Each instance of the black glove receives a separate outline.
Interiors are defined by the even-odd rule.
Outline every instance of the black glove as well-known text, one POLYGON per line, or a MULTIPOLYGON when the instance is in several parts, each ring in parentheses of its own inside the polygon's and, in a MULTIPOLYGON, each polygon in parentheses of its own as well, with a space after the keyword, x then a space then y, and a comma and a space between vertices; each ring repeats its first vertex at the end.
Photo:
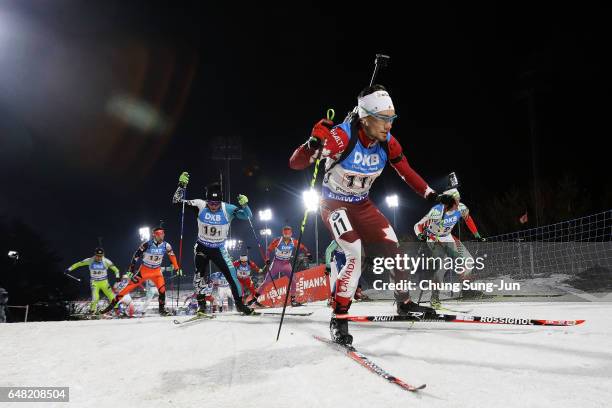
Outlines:
POLYGON ((439 195, 435 192, 432 192, 425 197, 427 201, 431 202, 430 203, 436 204, 440 201, 438 199, 439 195))
POLYGON ((265 265, 267 266, 270 266, 271 262, 270 259, 268 259, 265 261, 265 265))
POLYGON ((452 197, 452 196, 445 194, 443 194, 439 196, 439 202, 443 204, 448 207, 455 205, 455 198, 452 197))
POLYGON ((322 119, 315 124, 312 130, 310 139, 307 142, 308 148, 312 150, 316 150, 320 148, 323 144, 326 138, 331 134, 331 130, 333 126, 333 121, 326 119, 322 119))
POLYGON ((306 256, 310 262, 311 261, 313 260, 313 255, 311 253, 307 253, 309 254, 306 254, 306 256))
POLYGON ((422 242, 428 241, 427 240, 427 235, 423 232, 422 232, 417 235, 417 239, 422 242))
POLYGON ((313 150, 318 150, 321 146, 322 144, 320 140, 314 137, 310 137, 306 143, 308 149, 313 150))
POLYGON ((326 275, 330 275, 331 271, 331 267, 327 265, 326 265, 325 269, 325 273, 326 275))

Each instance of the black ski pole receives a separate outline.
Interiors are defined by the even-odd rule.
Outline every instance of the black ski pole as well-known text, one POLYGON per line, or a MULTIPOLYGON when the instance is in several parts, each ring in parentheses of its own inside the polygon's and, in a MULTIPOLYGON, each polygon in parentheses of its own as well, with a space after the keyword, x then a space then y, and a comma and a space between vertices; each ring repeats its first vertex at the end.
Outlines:
POLYGON ((178 263, 180 272, 181 270, 181 275, 179 275, 177 286, 176 314, 178 312, 179 308, 180 290, 182 270, 182 247, 183 241, 184 221, 185 207, 186 191, 187 187, 185 185, 183 192, 182 204, 181 219, 180 237, 179 244, 179 256, 178 263))
MULTIPOLYGON (((306 208, 300 227, 300 231, 297 244, 295 250, 295 254, 293 258, 292 269, 290 275, 285 298, 283 304, 283 308, 279 325, 276 341, 280 340, 279 339, 286 310, 287 302, 290 295, 292 281, 294 275, 301 243, 309 212, 306 208)), ((310 188, 313 189, 317 178, 322 149, 319 149, 312 178, 310 184, 310 188)), ((328 109, 327 114, 327 119, 331 121, 335 115, 334 109, 328 109)))
POLYGON ((265 264, 266 258, 266 257, 259 240, 256 234, 251 218, 249 216, 248 220, 256 242, 258 246, 260 253, 264 262, 265 264))
MULTIPOLYGON (((271 273, 271 271, 273 262, 272 260, 272 264, 268 266, 268 265, 265 266, 266 270, 266 274, 264 277, 264 283, 268 275, 270 276, 272 284, 276 293, 279 294, 278 290, 275 284, 274 278, 271 273)), ((274 300, 272 302, 274 305, 274 300)))

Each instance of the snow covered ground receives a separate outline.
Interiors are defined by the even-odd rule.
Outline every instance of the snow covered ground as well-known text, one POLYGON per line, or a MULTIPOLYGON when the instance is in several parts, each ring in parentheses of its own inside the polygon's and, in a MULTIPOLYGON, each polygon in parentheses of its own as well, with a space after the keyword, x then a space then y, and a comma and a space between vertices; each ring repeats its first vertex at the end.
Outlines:
MULTIPOLYGON (((313 334, 328 336, 329 309, 320 304, 287 310, 296 312, 315 311, 310 317, 287 317, 280 341, 275 343, 278 317, 248 317, 227 315, 186 325, 174 325, 171 317, 151 317, 142 319, 21 323, 0 325, 0 386, 70 386, 70 404, 30 404, 34 406, 114 407, 335 407, 475 407, 606 407, 612 400, 612 303, 575 303, 561 302, 449 304, 455 308, 473 308, 472 314, 553 319, 587 319, 583 325, 572 327, 530 327, 440 323, 390 323, 350 324, 356 347, 389 372, 413 384, 426 383, 428 388, 413 394, 383 380, 332 348, 312 338, 313 334)), ((393 314, 391 302, 356 303, 351 310, 355 314, 393 314)), ((29 404, 17 403, 18 408, 29 404)))

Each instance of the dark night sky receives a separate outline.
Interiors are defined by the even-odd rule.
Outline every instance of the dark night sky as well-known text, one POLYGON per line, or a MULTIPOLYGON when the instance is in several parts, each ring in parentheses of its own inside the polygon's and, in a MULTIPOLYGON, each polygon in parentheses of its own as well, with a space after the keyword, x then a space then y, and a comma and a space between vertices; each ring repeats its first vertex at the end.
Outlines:
MULTIPOLYGON (((509 3, 505 6, 418 4, 405 3, 401 12, 396 3, 334 4, 275 6, 252 3, 212 6, 207 2, 172 2, 173 7, 147 2, 13 1, 0 4, 0 214, 19 217, 35 227, 68 263, 89 255, 101 235, 110 258, 123 267, 138 243, 137 227, 165 219, 168 241, 178 246, 179 211, 169 203, 181 170, 191 171, 190 197, 201 196, 205 184, 215 180, 223 163, 210 159, 215 137, 241 137, 244 159, 231 163, 232 199, 239 192, 249 195, 254 212, 269 205, 274 210, 274 234, 286 220, 296 228, 302 213, 300 194, 311 172, 293 172, 286 165, 292 150, 308 137, 310 127, 332 106, 340 121, 356 102, 356 94, 369 82, 375 53, 391 54, 392 62, 377 81, 389 87, 400 117, 393 129, 413 167, 436 188, 443 187, 442 178, 452 170, 460 174, 466 204, 482 201, 492 194, 529 183, 533 176, 526 90, 534 89, 538 130, 536 161, 542 178, 571 172, 594 197, 607 188, 605 140, 610 133, 610 26, 603 9, 582 4, 570 7, 509 3), (128 95, 146 102, 172 124, 158 132, 138 130, 108 113, 108 102, 116 95, 128 95)), ((389 168, 375 184, 372 197, 386 213, 384 194, 399 193, 404 203, 397 219, 400 232, 408 232, 427 208, 426 203, 409 190, 389 168)), ((196 227, 192 213, 185 219, 187 249, 194 243, 196 227)), ((253 245, 247 223, 236 222, 235 235, 253 245)), ((329 237, 319 222, 322 251, 329 237)), ((314 243, 311 225, 305 243, 314 243)))

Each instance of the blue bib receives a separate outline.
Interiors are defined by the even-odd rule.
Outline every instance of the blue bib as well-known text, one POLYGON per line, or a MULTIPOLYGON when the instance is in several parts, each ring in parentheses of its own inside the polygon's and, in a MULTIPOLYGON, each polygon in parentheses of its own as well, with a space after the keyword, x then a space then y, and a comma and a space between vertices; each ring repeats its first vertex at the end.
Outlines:
POLYGON ((442 234, 445 235, 449 233, 459 221, 461 218, 461 211, 458 209, 451 212, 444 212, 444 204, 440 204, 434 207, 441 212, 443 212, 443 215, 441 219, 434 222, 440 227, 440 229, 443 231, 442 234))
POLYGON ((151 239, 148 244, 148 248, 144 251, 142 259, 142 263, 146 266, 150 268, 156 268, 160 267, 164 257, 167 251, 166 243, 164 240, 161 244, 157 245, 153 239, 151 239))
MULTIPOLYGON (((343 168, 349 171, 364 174, 371 174, 383 170, 388 159, 387 154, 379 142, 367 149, 358 139, 355 147, 351 153, 339 164, 343 168)), ((359 137, 359 135, 351 135, 351 123, 343 123, 338 126, 347 133, 349 140, 353 137, 359 137)), ((391 136, 388 132, 386 141, 389 142, 391 136)))
POLYGON ((275 258, 281 260, 288 260, 290 259, 293 252, 294 246, 293 239, 290 240, 289 243, 285 243, 283 239, 281 239, 275 250, 275 258))
POLYGON ((198 242, 209 247, 219 247, 223 246, 229 232, 230 221, 226 213, 225 203, 222 204, 218 211, 212 212, 208 207, 204 207, 198 214, 198 242))
MULTIPOLYGON (((351 134, 351 124, 343 123, 337 127, 348 134, 349 142, 337 163, 328 157, 326 163, 326 171, 323 181, 322 195, 324 198, 347 202, 358 202, 367 198, 371 186, 384 169, 388 159, 387 152, 381 143, 376 143, 369 147, 365 147, 361 142, 358 134, 351 134)), ((391 134, 387 133, 386 143, 391 140, 391 134)))

